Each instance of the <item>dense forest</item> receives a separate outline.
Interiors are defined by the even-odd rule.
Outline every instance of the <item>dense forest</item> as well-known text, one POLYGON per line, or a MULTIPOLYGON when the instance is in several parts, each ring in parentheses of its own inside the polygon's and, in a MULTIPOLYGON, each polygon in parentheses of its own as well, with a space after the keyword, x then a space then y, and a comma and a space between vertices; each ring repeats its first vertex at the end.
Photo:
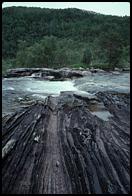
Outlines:
POLYGON ((122 17, 100 14, 84 10, 74 8, 62 9, 34 8, 20 7, 9 7, 2 10, 2 59, 3 72, 8 68, 17 67, 62 67, 66 66, 71 67, 88 67, 90 66, 100 68, 109 68, 129 66, 130 30, 130 17, 126 16, 122 17))

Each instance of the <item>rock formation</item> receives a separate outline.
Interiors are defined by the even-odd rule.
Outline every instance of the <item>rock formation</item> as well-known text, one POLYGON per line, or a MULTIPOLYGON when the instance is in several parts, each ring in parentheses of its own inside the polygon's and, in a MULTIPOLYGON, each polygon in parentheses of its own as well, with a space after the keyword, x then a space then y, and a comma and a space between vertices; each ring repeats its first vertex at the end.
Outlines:
POLYGON ((88 76, 86 75, 91 75, 91 73, 97 73, 95 72, 101 73, 105 71, 97 69, 88 70, 76 69, 64 68, 58 69, 42 68, 17 68, 15 69, 9 69, 5 75, 5 77, 16 77, 31 76, 35 78, 41 78, 51 80, 63 80, 67 78, 79 77, 88 76))
POLYGON ((128 194, 130 189, 129 165, 130 157, 129 150, 130 119, 129 114, 130 98, 129 94, 122 94, 111 92, 100 92, 94 97, 76 95, 75 93, 69 93, 63 92, 60 96, 56 97, 49 96, 44 102, 38 102, 25 109, 10 116, 3 117, 2 128, 2 156, 3 160, 2 177, 2 193, 15 194, 43 194, 47 193, 52 194, 65 194, 69 193, 92 194, 128 194), (105 109, 99 112, 107 111, 112 114, 107 120, 103 120, 95 113, 99 111, 97 106, 101 103, 105 109))

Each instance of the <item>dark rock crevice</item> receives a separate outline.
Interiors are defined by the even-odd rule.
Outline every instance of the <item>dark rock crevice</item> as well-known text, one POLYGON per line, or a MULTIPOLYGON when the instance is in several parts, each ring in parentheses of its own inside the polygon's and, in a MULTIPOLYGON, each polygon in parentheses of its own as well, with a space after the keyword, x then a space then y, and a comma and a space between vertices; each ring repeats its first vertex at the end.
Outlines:
POLYGON ((104 120, 95 115, 91 111, 91 102, 93 102, 93 98, 87 97, 83 98, 73 94, 63 93, 58 97, 53 97, 49 96, 44 102, 39 102, 12 115, 4 117, 2 123, 2 151, 3 155, 2 182, 2 193, 15 194, 55 194, 59 193, 64 194, 72 193, 89 194, 100 194, 104 193, 113 194, 125 194, 129 193, 130 185, 130 179, 129 174, 130 164, 129 141, 130 127, 129 110, 130 98, 128 94, 122 94, 110 92, 104 92, 102 93, 97 93, 94 100, 97 105, 100 102, 104 104, 107 109, 112 115, 108 120, 104 120), (118 105, 124 106, 119 109, 118 105))

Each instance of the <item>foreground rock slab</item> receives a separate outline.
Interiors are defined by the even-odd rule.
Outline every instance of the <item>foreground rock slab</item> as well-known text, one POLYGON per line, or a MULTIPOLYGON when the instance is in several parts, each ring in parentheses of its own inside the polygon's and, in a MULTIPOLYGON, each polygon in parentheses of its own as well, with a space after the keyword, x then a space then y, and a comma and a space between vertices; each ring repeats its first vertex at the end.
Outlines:
POLYGON ((112 92, 101 92, 96 94, 96 97, 92 98, 86 96, 74 95, 74 93, 63 93, 58 97, 49 97, 43 102, 39 102, 21 111, 10 116, 4 116, 2 124, 2 156, 3 160, 2 175, 2 193, 15 194, 66 194, 82 193, 91 194, 103 194, 107 193, 112 194, 125 194, 129 193, 130 187, 129 167, 130 157, 129 141, 130 131, 130 113, 129 109, 130 103, 130 94, 120 94, 112 92), (91 111, 96 110, 99 103, 105 104, 103 106, 113 115, 106 121, 93 114, 91 111))

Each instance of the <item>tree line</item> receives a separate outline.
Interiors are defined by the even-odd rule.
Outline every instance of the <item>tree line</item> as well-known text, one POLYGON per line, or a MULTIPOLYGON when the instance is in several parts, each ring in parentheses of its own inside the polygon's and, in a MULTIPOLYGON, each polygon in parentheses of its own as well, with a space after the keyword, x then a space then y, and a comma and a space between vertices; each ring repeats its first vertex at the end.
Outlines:
POLYGON ((2 57, 4 62, 11 59, 14 65, 14 66, 25 67, 45 67, 81 66, 87 67, 89 66, 114 68, 115 67, 125 66, 129 64, 130 30, 130 17, 122 17, 98 14, 93 12, 90 12, 73 8, 63 9, 34 8, 20 7, 11 7, 2 9, 2 57))

